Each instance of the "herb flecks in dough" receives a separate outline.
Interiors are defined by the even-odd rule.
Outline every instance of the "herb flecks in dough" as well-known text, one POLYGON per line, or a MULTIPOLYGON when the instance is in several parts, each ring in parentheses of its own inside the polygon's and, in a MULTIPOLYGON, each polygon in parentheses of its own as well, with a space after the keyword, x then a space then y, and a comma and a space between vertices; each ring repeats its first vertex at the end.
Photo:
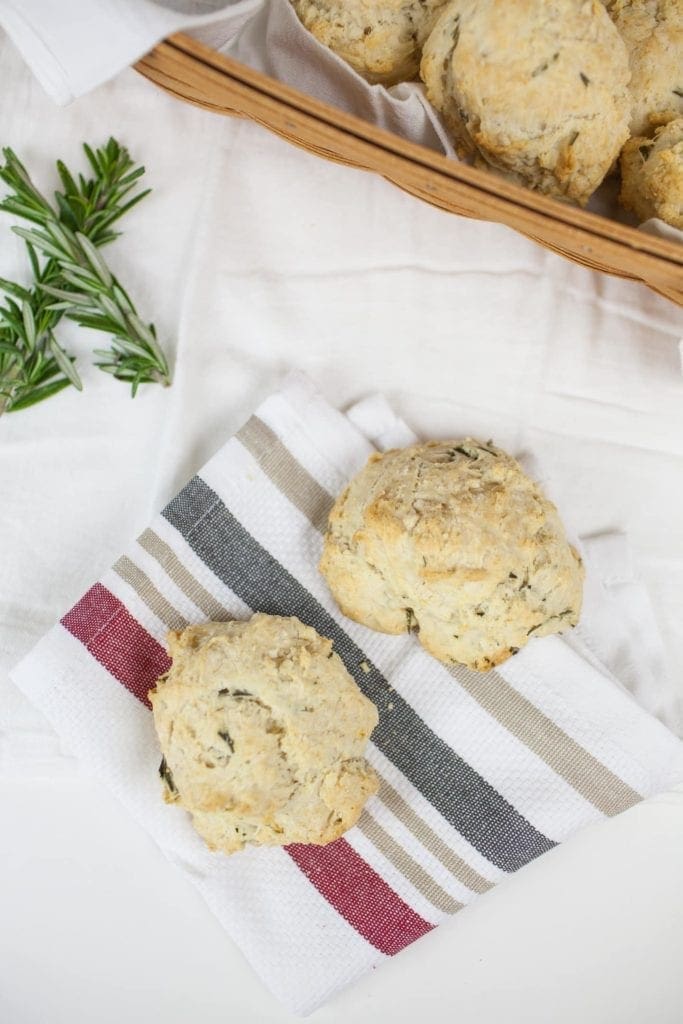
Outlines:
POLYGON ((294 842, 322 844, 333 841, 355 823, 367 798, 377 789, 377 777, 363 756, 365 745, 378 719, 376 707, 363 695, 329 642, 296 619, 258 614, 247 622, 211 623, 168 634, 172 668, 150 695, 164 761, 162 775, 168 796, 191 812, 194 826, 212 849, 230 853, 248 845, 279 845, 294 842))
POLYGON ((218 735, 226 744, 229 748, 231 753, 234 753, 235 748, 234 743, 230 734, 227 730, 219 730, 218 735))
POLYGON ((176 799, 178 796, 178 791, 175 785, 172 774, 167 764, 165 757, 162 758, 159 768, 159 774, 169 795, 172 799, 176 799))

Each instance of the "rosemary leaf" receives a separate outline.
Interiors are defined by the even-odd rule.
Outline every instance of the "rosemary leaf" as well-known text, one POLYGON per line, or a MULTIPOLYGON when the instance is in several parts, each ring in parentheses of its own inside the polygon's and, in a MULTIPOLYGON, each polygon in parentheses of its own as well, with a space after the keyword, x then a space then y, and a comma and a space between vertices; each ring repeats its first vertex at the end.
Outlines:
POLYGON ((15 412, 27 408, 56 394, 61 391, 69 385, 70 381, 64 377, 54 382, 41 387, 33 388, 24 395, 21 391, 16 399, 14 399, 6 411, 11 412, 15 412))
POLYGON ((86 236, 79 232, 77 232, 76 237, 82 251, 95 274, 106 288, 110 288, 112 284, 113 278, 106 264, 97 251, 96 247, 92 244, 86 236))
POLYGON ((74 365, 73 359, 66 354, 56 340, 53 333, 49 331, 49 346, 53 356, 57 364, 64 375, 77 390, 82 391, 83 387, 81 379, 74 365))
POLYGON ((84 293, 72 292, 65 289, 43 284, 41 289, 49 295, 59 299, 64 300, 70 305, 81 303, 87 303, 90 301, 88 296, 84 293))
POLYGON ((32 352, 36 347, 36 326, 33 311, 29 302, 25 300, 22 304, 22 317, 24 328, 24 332, 27 346, 32 352))
POLYGON ((61 250, 52 241, 45 233, 41 233, 37 231, 14 226, 12 229, 16 234, 32 244, 34 248, 46 255, 52 256, 59 261, 63 254, 61 250))
POLYGON ((30 243, 26 243, 26 247, 31 265, 34 278, 37 281, 44 281, 46 277, 49 277, 49 273, 52 266, 49 262, 44 269, 41 269, 35 250, 30 243))
POLYGON ((0 289, 7 294, 13 295, 21 301, 25 301, 30 300, 30 291, 15 283, 0 277, 0 289))

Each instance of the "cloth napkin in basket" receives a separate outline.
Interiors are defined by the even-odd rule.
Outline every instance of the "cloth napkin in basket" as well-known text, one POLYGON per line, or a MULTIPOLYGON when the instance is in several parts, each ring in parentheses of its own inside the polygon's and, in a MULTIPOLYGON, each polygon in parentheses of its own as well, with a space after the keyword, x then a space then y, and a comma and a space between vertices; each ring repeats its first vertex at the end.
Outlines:
POLYGON ((367 403, 350 418, 335 411, 300 377, 271 398, 166 507, 104 577, 91 588, 17 667, 12 678, 49 718, 70 749, 119 797, 167 855, 192 881, 261 977, 290 1009, 305 1014, 387 956, 395 954, 505 877, 583 827, 683 781, 683 744, 625 693, 593 657, 589 662, 560 638, 539 639, 492 674, 447 669, 423 652, 413 636, 389 637, 365 629, 340 614, 317 569, 326 517, 333 498, 374 449, 367 435, 380 447, 409 442, 412 435, 381 400, 367 403), (190 622, 248 616, 252 610, 297 616, 328 637, 363 691, 377 704, 381 716, 367 753, 382 782, 356 827, 330 846, 251 849, 231 857, 208 852, 182 809, 162 803, 158 770, 160 755, 146 693, 169 664, 164 645, 166 631, 190 622))

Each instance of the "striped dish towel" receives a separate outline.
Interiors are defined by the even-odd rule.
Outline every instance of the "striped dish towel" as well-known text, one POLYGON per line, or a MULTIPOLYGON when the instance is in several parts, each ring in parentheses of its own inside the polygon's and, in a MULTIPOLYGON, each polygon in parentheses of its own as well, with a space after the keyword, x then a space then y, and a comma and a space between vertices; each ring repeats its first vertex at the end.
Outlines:
POLYGON ((683 780, 683 744, 625 694, 594 659, 589 663, 558 637, 535 642, 495 672, 482 675, 441 665, 424 653, 412 636, 386 637, 349 621, 338 611, 317 569, 326 517, 334 497, 374 448, 410 442, 412 436, 382 400, 365 404, 349 418, 335 411, 300 377, 265 402, 236 436, 187 484, 104 577, 87 592, 14 671, 13 679, 50 719, 70 749, 109 786, 192 882, 270 988, 293 1011, 305 1014, 374 965, 403 949, 505 877, 591 822, 616 813, 683 780), (157 772, 160 758, 147 692, 170 664, 164 646, 165 631, 203 620, 246 617, 254 610, 297 616, 330 639, 359 686, 377 704, 381 716, 367 753, 382 782, 356 827, 330 846, 251 849, 230 858, 207 851, 184 811, 162 802, 157 772))

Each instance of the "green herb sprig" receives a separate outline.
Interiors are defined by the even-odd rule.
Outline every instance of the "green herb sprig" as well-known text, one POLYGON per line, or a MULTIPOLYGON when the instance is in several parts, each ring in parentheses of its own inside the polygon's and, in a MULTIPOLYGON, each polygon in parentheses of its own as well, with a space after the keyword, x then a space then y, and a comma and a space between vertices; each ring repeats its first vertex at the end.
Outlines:
POLYGON ((30 290, 0 277, 0 287, 7 295, 6 302, 0 309, 0 414, 5 411, 18 411, 52 396, 71 384, 82 391, 82 384, 73 362, 56 340, 53 330, 61 317, 61 313, 50 308, 52 300, 43 287, 61 280, 59 268, 51 259, 42 268, 31 245, 28 250, 34 273, 35 285, 30 290))
POLYGON ((34 275, 34 287, 28 288, 0 279, 0 288, 8 296, 0 311, 0 411, 14 411, 37 403, 71 384, 80 389, 81 382, 71 357, 59 346, 53 331, 62 316, 112 335, 111 348, 95 350, 97 367, 117 378, 130 383, 133 396, 142 382, 170 383, 169 365, 156 337, 154 325, 143 323, 127 293, 112 273, 98 250, 119 236, 112 226, 150 191, 133 192, 145 168, 135 166, 126 149, 111 138, 103 148, 83 147, 94 176, 75 178, 61 160, 56 163, 63 191, 55 193, 56 208, 36 188, 23 164, 9 147, 3 150, 5 163, 0 169, 0 178, 12 191, 0 203, 0 209, 33 223, 33 227, 12 229, 25 240, 34 275))

